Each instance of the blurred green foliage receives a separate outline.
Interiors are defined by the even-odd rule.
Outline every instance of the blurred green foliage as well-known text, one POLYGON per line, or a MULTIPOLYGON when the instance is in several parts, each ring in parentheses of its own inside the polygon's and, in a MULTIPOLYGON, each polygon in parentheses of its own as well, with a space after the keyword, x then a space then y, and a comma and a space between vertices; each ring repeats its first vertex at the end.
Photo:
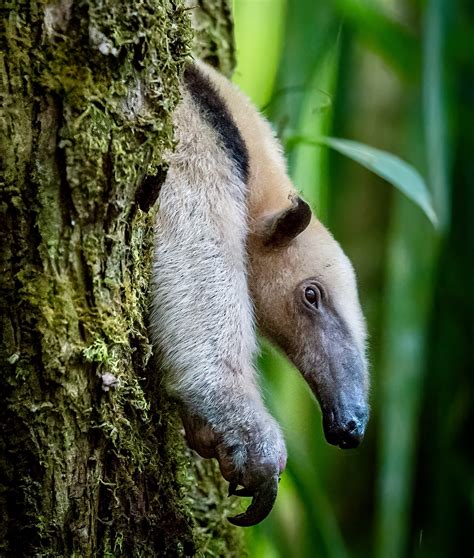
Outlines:
MULTIPOLYGON (((364 445, 356 451, 344 452, 325 443, 319 409, 300 377, 277 351, 262 341, 261 367, 264 371, 263 387, 268 405, 283 426, 290 456, 275 510, 266 522, 247 531, 250 557, 374 557, 378 558, 427 557, 468 557, 474 554, 471 533, 474 515, 472 374, 474 329, 474 171, 472 162, 474 146, 474 3, 465 0, 347 0, 234 0, 238 66, 234 78, 271 120, 287 149, 290 176, 323 222, 333 231, 357 269, 361 296, 370 331, 370 358, 372 365, 372 417, 364 445), (429 213, 432 202, 439 226, 435 229, 418 206, 364 168, 320 144, 333 142, 328 136, 359 142, 390 153, 411 164, 420 174, 396 161, 390 177, 382 160, 382 176, 389 179, 429 213), (430 194, 424 191, 423 175, 430 194)), ((342 152, 355 144, 345 143, 331 146, 342 152)))

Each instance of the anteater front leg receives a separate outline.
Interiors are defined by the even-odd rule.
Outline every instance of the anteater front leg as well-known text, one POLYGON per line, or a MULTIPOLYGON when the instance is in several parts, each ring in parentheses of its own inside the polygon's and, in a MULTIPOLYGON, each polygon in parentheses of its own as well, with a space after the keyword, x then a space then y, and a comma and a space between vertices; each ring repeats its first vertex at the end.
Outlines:
POLYGON ((247 224, 243 186, 227 167, 218 161, 218 152, 208 164, 201 158, 198 164, 177 152, 161 193, 156 230, 156 250, 153 270, 151 332, 157 357, 167 373, 167 389, 179 402, 189 445, 205 458, 217 458, 224 478, 229 481, 232 494, 238 485, 245 487, 236 494, 254 496, 253 501, 246 513, 229 520, 237 525, 252 525, 259 522, 269 513, 275 500, 279 476, 286 463, 285 445, 278 425, 265 408, 256 384, 254 367, 255 337, 251 303, 248 290, 245 247, 247 224))

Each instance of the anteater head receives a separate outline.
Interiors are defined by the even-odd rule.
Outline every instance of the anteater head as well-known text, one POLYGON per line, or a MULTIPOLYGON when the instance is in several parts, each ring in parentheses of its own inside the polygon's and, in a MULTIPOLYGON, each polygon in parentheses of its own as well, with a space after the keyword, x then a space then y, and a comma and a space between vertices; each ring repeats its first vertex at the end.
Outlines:
POLYGON ((365 352, 366 328, 359 301, 353 267, 339 245, 324 226, 313 216, 307 203, 296 196, 288 201, 288 206, 270 215, 263 215, 256 223, 249 240, 249 282, 258 323, 262 333, 279 346, 301 372, 319 401, 322 410, 325 435, 328 442, 343 448, 357 447, 363 438, 368 417, 368 373, 365 352))

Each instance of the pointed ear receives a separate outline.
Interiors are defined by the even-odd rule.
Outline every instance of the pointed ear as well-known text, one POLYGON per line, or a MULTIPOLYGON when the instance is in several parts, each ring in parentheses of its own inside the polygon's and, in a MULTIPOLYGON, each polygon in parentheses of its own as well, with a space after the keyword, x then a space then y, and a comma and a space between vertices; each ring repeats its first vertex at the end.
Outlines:
POLYGON ((264 244, 268 246, 282 246, 287 244, 307 228, 310 222, 312 214, 309 205, 298 196, 291 197, 291 206, 267 218, 264 227, 264 244))

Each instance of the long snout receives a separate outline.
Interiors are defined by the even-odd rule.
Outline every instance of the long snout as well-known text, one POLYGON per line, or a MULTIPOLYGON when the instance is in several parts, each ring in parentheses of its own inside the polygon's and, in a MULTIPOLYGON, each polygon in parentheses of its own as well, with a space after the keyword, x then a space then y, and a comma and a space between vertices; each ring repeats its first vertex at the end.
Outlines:
POLYGON ((367 363, 363 348, 355 343, 346 325, 335 313, 331 314, 327 311, 323 316, 327 321, 314 331, 314 336, 305 337, 304 350, 295 351, 290 349, 286 351, 305 379, 319 403, 323 416, 323 427, 327 442, 343 449, 357 448, 363 440, 369 416, 368 394, 369 380, 367 363))
POLYGON ((303 374, 319 402, 323 416, 323 426, 326 439, 328 443, 338 446, 343 449, 357 448, 363 440, 369 416, 368 393, 368 383, 366 367, 362 359, 353 353, 352 358, 341 359, 344 365, 339 366, 333 362, 318 368, 314 367, 309 373, 303 374))

